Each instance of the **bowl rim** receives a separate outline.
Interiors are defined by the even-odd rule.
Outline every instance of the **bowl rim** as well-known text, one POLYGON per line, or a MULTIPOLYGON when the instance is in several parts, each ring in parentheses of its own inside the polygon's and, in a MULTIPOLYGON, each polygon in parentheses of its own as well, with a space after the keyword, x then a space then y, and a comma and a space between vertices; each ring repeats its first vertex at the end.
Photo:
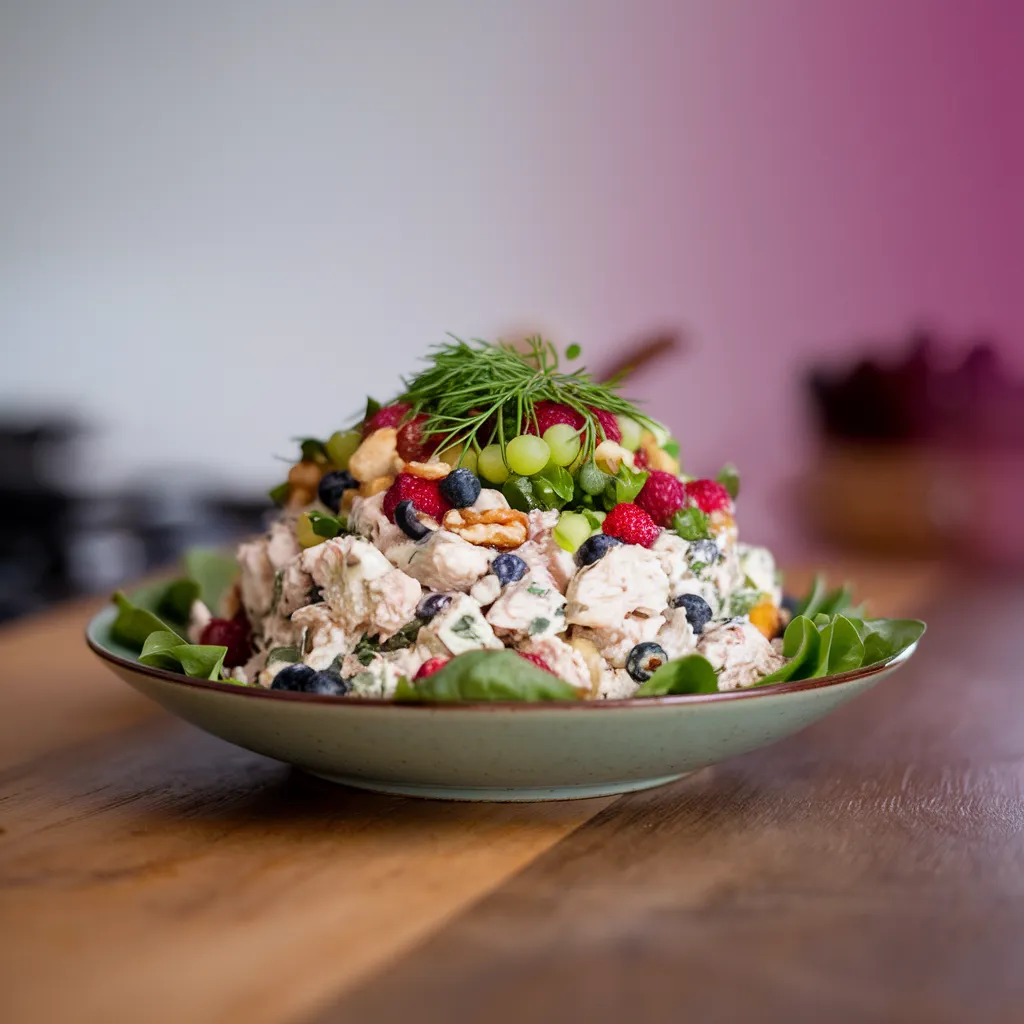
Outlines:
POLYGON ((508 710, 522 711, 631 709, 716 703, 776 696, 843 685, 887 672, 909 659, 917 649, 919 639, 891 658, 873 665, 831 676, 770 684, 766 686, 724 691, 708 694, 691 694, 622 698, 607 700, 545 701, 479 701, 451 702, 433 701, 397 702, 389 699, 310 694, 198 679, 143 664, 109 651, 92 637, 93 627, 110 609, 103 609, 90 619, 85 632, 86 643, 99 658, 113 665, 157 680, 206 691, 226 693, 241 697, 330 705, 336 707, 387 708, 467 711, 508 710))

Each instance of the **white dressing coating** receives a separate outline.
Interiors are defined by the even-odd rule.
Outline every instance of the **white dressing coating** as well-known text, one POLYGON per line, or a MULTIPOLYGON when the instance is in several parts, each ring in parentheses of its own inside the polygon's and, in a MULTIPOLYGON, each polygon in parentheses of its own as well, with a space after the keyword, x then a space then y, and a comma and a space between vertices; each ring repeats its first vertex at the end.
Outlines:
POLYGON ((501 638, 515 643, 529 638, 562 633, 565 628, 565 599, 546 570, 538 567, 529 571, 519 580, 505 586, 486 614, 486 619, 501 638))
POLYGON ((631 615, 657 616, 668 606, 669 582, 656 554, 639 546, 623 544, 612 548, 597 562, 578 570, 567 588, 567 624, 606 629, 613 629, 631 615))
POLYGON ((736 618, 706 626, 698 641, 697 652, 706 657, 718 674, 718 690, 723 691, 748 687, 759 681, 762 677, 778 668, 785 660, 757 628, 744 618, 736 618))

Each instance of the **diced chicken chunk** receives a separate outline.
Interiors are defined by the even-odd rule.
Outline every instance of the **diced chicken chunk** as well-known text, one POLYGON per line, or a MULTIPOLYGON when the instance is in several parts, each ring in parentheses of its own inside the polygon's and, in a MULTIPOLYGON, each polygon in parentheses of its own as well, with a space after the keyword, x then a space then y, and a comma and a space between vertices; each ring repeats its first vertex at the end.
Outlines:
POLYGON ((667 607, 669 582, 656 553, 635 545, 621 545, 610 549, 599 561, 578 571, 569 584, 566 595, 568 601, 566 623, 602 629, 613 629, 630 616, 658 616, 667 607))
POLYGON ((602 658, 613 668, 623 668, 630 652, 637 643, 656 640, 664 620, 661 614, 653 616, 630 615, 612 626, 600 628, 573 626, 571 637, 588 640, 594 644, 602 658))
POLYGON ((720 623, 707 625, 699 638, 696 651, 706 657, 718 674, 718 690, 733 690, 753 685, 766 675, 776 670, 785 660, 755 626, 745 619, 731 619, 720 623))
POLYGON ((492 628, 482 615, 479 605, 468 595, 456 594, 449 605, 440 612, 419 632, 417 643, 428 651, 431 656, 453 656, 475 649, 502 649, 504 645, 495 635, 492 628))
POLYGON ((351 529, 373 543, 379 550, 385 551, 393 545, 403 543, 408 539, 400 527, 389 521, 383 512, 382 507, 386 491, 366 498, 358 497, 354 499, 347 523, 351 529))
POLYGON ((325 601, 341 627, 349 633, 364 632, 386 638, 412 619, 421 594, 421 588, 415 580, 398 570, 370 542, 351 536, 334 538, 303 553, 303 565, 320 587, 325 601))
POLYGON ((584 695, 591 693, 592 683, 591 674, 584 656, 563 640, 553 635, 544 635, 530 638, 520 643, 517 649, 525 653, 531 653, 539 655, 557 676, 568 682, 584 695))
POLYGON ((448 530, 437 530, 421 542, 408 541, 387 548, 387 556, 394 565, 430 589, 442 592, 460 591, 468 592, 473 585, 488 572, 492 560, 496 552, 492 549, 471 544, 448 530))
POLYGON ((694 633, 683 608, 674 608, 666 611, 664 624, 657 633, 656 640, 664 649, 670 660, 676 659, 695 652, 698 638, 694 633))
POLYGON ((552 533, 559 519, 558 511, 540 511, 536 510, 529 513, 528 540, 515 551, 532 568, 540 568, 551 576, 560 592, 564 594, 570 580, 577 570, 572 555, 558 545, 552 533))
POLYGON ((565 631, 565 599, 559 591, 550 575, 542 568, 535 568, 526 573, 522 579, 506 585, 487 613, 486 618, 499 637, 516 642, 532 637, 552 635, 565 631))

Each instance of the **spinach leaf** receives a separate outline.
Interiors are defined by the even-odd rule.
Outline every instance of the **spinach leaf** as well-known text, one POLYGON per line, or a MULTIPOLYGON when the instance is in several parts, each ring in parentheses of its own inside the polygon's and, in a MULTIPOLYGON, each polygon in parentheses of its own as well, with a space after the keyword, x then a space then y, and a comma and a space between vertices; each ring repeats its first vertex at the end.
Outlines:
POLYGON ((183 673, 189 677, 219 680, 227 648, 222 646, 183 644, 181 638, 171 631, 155 631, 147 637, 138 660, 142 664, 183 673))
POLYGON ((673 518, 673 528, 682 539, 689 541, 693 541, 710 538, 710 517, 695 505, 676 512, 673 518))
POLYGON ((520 511, 527 512, 543 507, 534 492, 530 478, 518 476, 510 476, 502 488, 502 493, 511 507, 520 511))
POLYGON ((570 684, 535 666, 512 650, 494 651, 477 650, 459 655, 434 674, 413 683, 403 678, 399 682, 395 699, 401 701, 460 702, 465 701, 544 701, 577 699, 577 693, 570 684))
POLYGON ((613 484, 615 503, 632 503, 641 491, 649 475, 645 470, 632 470, 622 462, 614 478, 613 484))
POLYGON ((561 509, 574 495, 575 481, 565 468, 553 465, 549 465, 530 478, 533 494, 541 504, 550 509, 561 509))
POLYGON ((679 459, 680 449, 679 443, 675 438, 670 438, 662 446, 663 450, 675 459, 679 459))
POLYGON ((862 666, 864 659, 864 644, 853 622, 844 615, 836 615, 830 623, 831 641, 826 672, 822 674, 831 675, 853 670, 862 666))
MULTIPOLYGON (((118 614, 111 626, 111 636, 117 642, 136 650, 141 650, 150 634, 156 631, 175 633, 172 629, 151 610, 141 607, 129 600, 123 592, 119 591, 114 594, 112 599, 118 609, 118 614)), ((178 643, 184 642, 183 638, 179 636, 178 643)))
POLYGON ((797 616, 788 625, 783 638, 783 654, 788 660, 774 672, 767 675, 758 681, 757 685, 807 678, 816 670, 821 643, 821 637, 813 622, 805 616, 797 616))
POLYGON ((285 481, 271 489, 268 493, 268 497, 278 506, 283 506, 289 497, 290 491, 290 485, 288 481, 285 481))
POLYGON ((161 596, 157 608, 157 612, 176 625, 181 624, 184 628, 189 621, 192 604, 200 595, 201 587, 195 580, 184 578, 171 582, 161 596))
POLYGON ((713 693, 718 691, 717 676, 709 661, 701 655, 693 654, 679 659, 667 662, 657 669, 647 681, 643 683, 635 693, 635 697, 648 697, 680 694, 713 693))
POLYGON ((854 625, 864 645, 863 666, 869 666, 893 657, 904 650, 920 638, 926 630, 926 624, 917 620, 874 619, 876 620, 854 620, 854 625))
POLYGON ((323 513, 314 509, 310 509, 305 514, 315 535, 329 539, 336 537, 341 533, 345 532, 345 524, 337 517, 323 513))
POLYGON ((328 459, 324 442, 317 438, 296 438, 300 445, 301 457, 302 461, 326 462, 328 459))
POLYGON ((798 602, 794 611, 795 616, 804 615, 811 618, 819 611, 825 597, 826 591, 825 577, 821 574, 817 574, 812 581, 811 587, 807 594, 798 602))
POLYGON ((731 498, 735 500, 738 496, 740 489, 740 479, 738 471, 734 464, 730 463, 726 463, 716 477, 717 482, 725 486, 731 498))
POLYGON ((235 584, 239 576, 239 567, 235 557, 216 549, 196 547, 186 552, 184 562, 187 577, 199 585, 199 599, 203 601, 214 615, 218 614, 223 597, 235 584))

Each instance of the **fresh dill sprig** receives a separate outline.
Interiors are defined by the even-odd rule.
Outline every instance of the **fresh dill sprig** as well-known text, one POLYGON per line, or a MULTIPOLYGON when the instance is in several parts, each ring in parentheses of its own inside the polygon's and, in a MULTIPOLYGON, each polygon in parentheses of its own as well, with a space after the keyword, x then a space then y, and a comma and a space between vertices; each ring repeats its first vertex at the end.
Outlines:
POLYGON ((404 380, 405 390, 399 400, 412 404, 411 416, 422 413, 427 417, 422 426, 422 434, 439 438, 439 451, 458 445, 479 449, 496 442, 504 449, 507 439, 522 433, 530 425, 537 426, 536 403, 547 400, 569 406, 583 417, 584 425, 580 432, 583 457, 588 457, 605 434, 593 408, 631 417, 651 430, 654 422, 617 393, 618 384, 598 384, 582 367, 570 373, 559 372, 559 356, 553 344, 538 336, 527 339, 525 353, 505 343, 491 344, 478 339, 468 342, 452 336, 452 341, 435 345, 426 359, 429 364, 422 372, 404 380))

